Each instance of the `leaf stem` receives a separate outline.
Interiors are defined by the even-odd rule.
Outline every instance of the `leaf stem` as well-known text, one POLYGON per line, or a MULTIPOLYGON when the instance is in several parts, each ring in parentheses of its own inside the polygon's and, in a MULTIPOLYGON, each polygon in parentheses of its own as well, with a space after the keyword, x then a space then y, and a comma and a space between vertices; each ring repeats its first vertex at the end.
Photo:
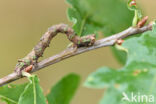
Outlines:
POLYGON ((81 25, 80 31, 78 35, 81 36, 82 33, 87 19, 89 15, 90 14, 86 14, 83 19, 81 25))

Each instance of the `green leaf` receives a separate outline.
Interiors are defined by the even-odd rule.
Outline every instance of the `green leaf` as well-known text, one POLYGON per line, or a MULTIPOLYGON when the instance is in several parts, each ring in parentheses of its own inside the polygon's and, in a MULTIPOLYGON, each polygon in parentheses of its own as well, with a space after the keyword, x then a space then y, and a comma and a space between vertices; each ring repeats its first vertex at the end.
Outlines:
MULTIPOLYGON (((85 86, 89 87, 98 88, 109 88, 106 92, 106 98, 104 97, 101 104, 103 104, 108 103, 108 97, 111 96, 109 99, 113 98, 112 103, 108 104, 129 104, 127 103, 134 104, 138 104, 138 102, 133 102, 123 101, 121 100, 123 96, 123 92, 127 94, 130 99, 131 97, 131 93, 136 93, 134 94, 140 93, 140 95, 152 95, 156 98, 156 89, 155 91, 156 85, 156 42, 155 44, 156 36, 156 25, 154 25, 155 28, 151 31, 144 33, 139 37, 134 37, 127 40, 123 43, 123 47, 127 49, 128 49, 128 56, 127 61, 124 67, 118 70, 117 70, 110 68, 105 67, 100 69, 93 73, 89 76, 85 83, 85 86), (118 96, 115 95, 118 94, 118 96)), ((150 104, 144 99, 142 103, 146 104, 150 104)))
POLYGON ((113 53, 113 54, 116 58, 121 64, 125 64, 126 63, 127 53, 126 55, 125 51, 122 51, 115 48, 117 47, 112 46, 111 49, 113 53))
MULTIPOLYGON (((133 18, 133 11, 130 11, 127 7, 127 2, 126 2, 123 0, 66 0, 71 6, 68 10, 67 15, 69 20, 73 22, 73 28, 78 35, 81 36, 82 36, 99 32, 100 30, 104 35, 105 36, 109 36, 116 33, 120 32, 125 29, 131 26, 131 22, 133 18)), ((121 52, 113 48, 113 52, 118 60, 122 63, 125 63, 126 61, 126 56, 124 52, 121 52)))
POLYGON ((50 92, 47 96, 47 97, 49 104, 69 104, 72 98, 73 97, 78 86, 80 81, 80 77, 78 75, 74 74, 70 74, 66 76, 61 80, 53 87, 52 88, 50 92))
POLYGON ((131 12, 127 9, 126 4, 126 2, 119 0, 67 0, 67 1, 72 7, 68 9, 68 14, 67 14, 70 21, 71 21, 75 24, 74 25, 73 27, 77 34, 81 36, 94 33, 94 31, 103 31, 107 36, 113 33, 119 32, 124 29, 130 26, 131 20, 133 16, 131 12))
MULTIPOLYGON (((89 76, 87 81, 85 84, 86 86, 96 88, 108 88, 105 94, 106 95, 106 99, 104 95, 104 97, 101 104, 105 104, 107 102, 113 97, 112 103, 108 103, 111 104, 121 104, 122 102, 121 100, 123 96, 122 95, 123 91, 124 92, 129 95, 129 98, 131 98, 130 95, 132 92, 135 93, 139 93, 143 95, 152 95, 156 96, 155 88, 156 86, 156 69, 155 71, 156 66, 149 65, 144 63, 135 63, 135 62, 133 63, 127 67, 121 70, 116 70, 108 68, 102 68, 97 71, 89 76)), ((122 104, 126 104, 129 102, 126 102, 122 104)), ((138 104, 137 102, 136 104, 138 104)))
POLYGON ((68 19, 73 22, 73 28, 75 31, 79 36, 83 36, 88 34, 92 34, 96 32, 94 31, 97 30, 98 26, 96 26, 92 23, 93 22, 88 19, 90 19, 90 15, 89 12, 86 11, 84 7, 85 6, 82 0, 66 0, 71 6, 72 4, 72 8, 68 8, 68 19))
POLYGON ((103 98, 100 102, 100 104, 123 104, 121 103, 116 103, 121 99, 122 95, 121 97, 121 92, 120 91, 116 91, 114 88, 111 88, 107 89, 107 91, 105 93, 103 98), (114 97, 115 95, 115 99, 114 97), (113 97, 110 97, 111 96, 113 97))
POLYGON ((46 104, 46 98, 45 98, 42 90, 39 84, 39 80, 37 76, 35 75, 30 75, 32 76, 28 77, 30 82, 29 83, 24 90, 24 91, 21 95, 19 99, 19 100, 18 104, 46 104))
POLYGON ((4 101, 8 104, 17 104, 18 102, 18 100, 21 94, 24 90, 24 89, 27 84, 17 85, 13 85, 9 84, 11 85, 6 85, 2 87, 0 87, 0 99, 4 101))

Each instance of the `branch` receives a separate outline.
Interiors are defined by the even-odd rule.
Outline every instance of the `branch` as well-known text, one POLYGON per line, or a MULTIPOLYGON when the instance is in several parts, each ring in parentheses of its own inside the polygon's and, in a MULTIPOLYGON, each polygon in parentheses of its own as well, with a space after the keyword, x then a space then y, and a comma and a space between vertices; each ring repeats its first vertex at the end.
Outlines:
MULTIPOLYGON (((92 46, 86 47, 81 47, 77 48, 77 50, 72 49, 74 48, 68 48, 66 49, 62 52, 46 59, 45 59, 42 61, 36 64, 36 66, 31 69, 30 73, 34 72, 56 63, 73 56, 89 51, 99 48, 109 46, 113 46, 117 41, 117 40, 125 38, 129 36, 145 32, 149 30, 152 30, 152 24, 149 24, 140 28, 136 27, 131 27, 125 30, 124 31, 117 34, 115 34, 111 36, 95 41, 95 42, 92 46)), ((1 86, 16 80, 21 78, 24 76, 19 76, 17 72, 14 72, 0 79, 0 86, 1 86)))

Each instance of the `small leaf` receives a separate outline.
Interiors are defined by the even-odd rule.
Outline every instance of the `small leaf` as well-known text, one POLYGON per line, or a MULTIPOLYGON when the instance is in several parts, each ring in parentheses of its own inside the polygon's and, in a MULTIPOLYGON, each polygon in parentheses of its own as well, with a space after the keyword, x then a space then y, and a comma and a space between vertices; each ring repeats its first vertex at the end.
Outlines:
POLYGON ((14 85, 10 84, 11 85, 6 85, 2 87, 0 87, 0 99, 6 102, 8 103, 6 104, 17 104, 20 96, 22 92, 23 92, 25 87, 27 84, 18 85, 14 85))
POLYGON ((53 87, 52 88, 50 92, 47 96, 47 97, 49 104, 69 104, 72 98, 73 97, 78 86, 80 81, 80 77, 78 75, 74 74, 70 74, 66 76, 61 80, 53 87))
POLYGON ((39 84, 39 80, 37 76, 35 75, 31 75, 33 76, 28 77, 30 82, 29 83, 24 90, 24 91, 21 95, 19 99, 19 100, 18 104, 46 104, 46 98, 45 98, 42 90, 39 84))

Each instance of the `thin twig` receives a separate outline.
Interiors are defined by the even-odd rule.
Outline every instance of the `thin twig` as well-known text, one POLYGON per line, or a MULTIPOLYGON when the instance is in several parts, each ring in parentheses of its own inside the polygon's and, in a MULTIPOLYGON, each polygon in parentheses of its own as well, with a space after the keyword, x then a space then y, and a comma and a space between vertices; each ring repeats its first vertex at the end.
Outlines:
MULTIPOLYGON (((86 47, 81 47, 79 48, 75 51, 74 52, 72 48, 68 48, 66 49, 62 52, 46 59, 45 59, 42 61, 38 63, 37 63, 36 67, 33 68, 30 73, 37 71, 41 69, 43 69, 43 68, 56 63, 61 61, 65 59, 82 53, 92 50, 103 47, 110 46, 114 45, 115 44, 117 40, 125 38, 129 36, 145 32, 149 30, 152 30, 152 24, 149 24, 140 28, 135 27, 131 27, 127 29, 122 32, 119 33, 102 39, 95 41, 96 42, 92 45, 94 46, 86 47)), ((19 76, 18 73, 14 72, 0 79, 0 86, 1 86, 16 80, 21 78, 24 76, 19 76)))

